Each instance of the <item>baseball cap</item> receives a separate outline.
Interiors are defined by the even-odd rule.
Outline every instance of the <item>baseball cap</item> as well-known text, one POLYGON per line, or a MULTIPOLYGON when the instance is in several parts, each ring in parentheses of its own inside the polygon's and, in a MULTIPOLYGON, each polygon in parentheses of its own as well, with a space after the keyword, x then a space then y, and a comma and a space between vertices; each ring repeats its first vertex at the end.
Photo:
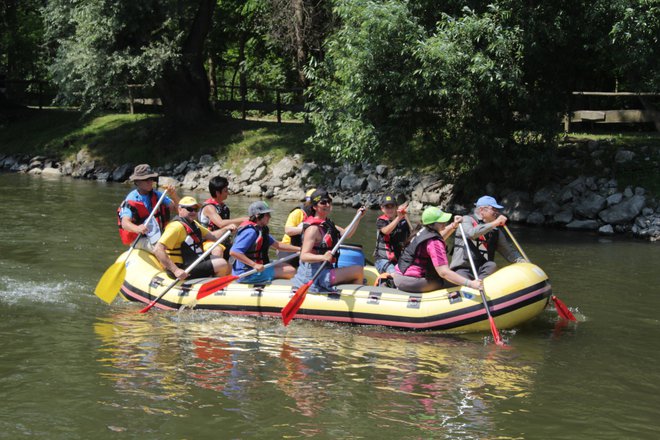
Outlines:
POLYGON ((481 197, 480 197, 475 204, 476 207, 490 206, 498 209, 502 209, 503 207, 504 206, 498 204, 495 198, 494 198, 490 196, 486 195, 481 197))
POLYGON ((153 171, 150 165, 146 164, 140 164, 135 167, 133 174, 128 179, 132 181, 141 180, 145 180, 158 177, 158 173, 153 171))
POLYGON ((254 202, 249 206, 248 210, 248 214, 250 217, 272 212, 272 211, 267 203, 263 201, 256 201, 258 202, 254 202))
POLYGON ((324 199, 330 200, 331 201, 332 199, 330 195, 325 188, 317 188, 311 195, 311 200, 313 204, 317 204, 319 202, 324 199))
POLYGON ((306 202, 307 202, 311 201, 311 197, 312 195, 316 190, 316 188, 311 188, 305 193, 305 197, 302 198, 301 201, 306 202))
POLYGON ((452 214, 444 212, 440 208, 433 206, 427 208, 423 211, 422 218, 422 224, 427 225, 432 224, 437 222, 440 223, 446 223, 452 218, 452 214))
POLYGON ((383 195, 380 201, 380 205, 395 204, 396 206, 396 199, 391 193, 387 193, 383 195))
POLYGON ((195 198, 190 196, 186 196, 182 198, 181 198, 179 202, 179 206, 182 207, 188 207, 199 206, 199 204, 195 198))

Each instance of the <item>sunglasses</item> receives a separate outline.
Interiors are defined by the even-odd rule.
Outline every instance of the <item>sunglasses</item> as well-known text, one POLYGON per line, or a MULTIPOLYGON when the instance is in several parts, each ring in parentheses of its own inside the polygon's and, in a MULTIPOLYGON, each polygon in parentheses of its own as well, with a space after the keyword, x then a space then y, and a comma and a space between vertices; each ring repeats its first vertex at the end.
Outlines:
POLYGON ((331 200, 327 199, 323 199, 318 202, 318 205, 329 205, 333 202, 331 200))
POLYGON ((397 206, 393 204, 386 204, 384 205, 383 206, 383 207, 388 209, 393 208, 394 208, 397 206))
POLYGON ((192 207, 182 206, 180 207, 190 212, 195 212, 199 211, 199 207, 192 207))

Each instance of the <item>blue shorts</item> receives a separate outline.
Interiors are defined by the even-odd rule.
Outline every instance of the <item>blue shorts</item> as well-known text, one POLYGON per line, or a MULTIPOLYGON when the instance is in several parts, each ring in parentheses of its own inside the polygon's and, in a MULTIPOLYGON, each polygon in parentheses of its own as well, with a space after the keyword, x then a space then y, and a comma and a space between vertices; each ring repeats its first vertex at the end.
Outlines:
POLYGON ((395 264, 390 261, 387 259, 377 259, 374 264, 375 267, 381 275, 383 273, 388 273, 393 274, 395 271, 395 264))
POLYGON ((272 266, 265 269, 261 272, 257 272, 238 281, 238 282, 248 284, 269 284, 275 277, 275 268, 276 267, 272 266))

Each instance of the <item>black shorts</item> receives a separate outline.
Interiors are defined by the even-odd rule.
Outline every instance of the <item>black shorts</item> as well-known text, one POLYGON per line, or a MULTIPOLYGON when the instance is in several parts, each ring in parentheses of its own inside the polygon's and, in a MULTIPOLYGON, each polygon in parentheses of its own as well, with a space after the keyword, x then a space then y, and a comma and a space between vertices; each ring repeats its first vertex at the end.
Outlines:
MULTIPOLYGON (((193 268, 189 275, 188 279, 195 278, 201 278, 214 277, 215 273, 211 259, 206 259, 193 268)), ((168 269, 167 273, 171 278, 175 278, 173 274, 168 269)), ((187 267, 182 264, 177 264, 177 267, 184 269, 187 267)))

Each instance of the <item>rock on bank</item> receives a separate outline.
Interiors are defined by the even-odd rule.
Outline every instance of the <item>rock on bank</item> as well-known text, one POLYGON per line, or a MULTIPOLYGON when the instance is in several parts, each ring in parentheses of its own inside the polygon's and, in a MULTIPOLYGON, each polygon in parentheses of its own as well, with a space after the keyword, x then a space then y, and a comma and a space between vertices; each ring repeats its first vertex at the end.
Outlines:
MULTIPOLYGON (((411 212, 420 212, 426 205, 439 205, 457 213, 466 213, 471 210, 472 200, 456 200, 454 186, 439 175, 417 173, 413 171, 366 163, 356 165, 342 164, 329 165, 303 161, 300 155, 288 156, 276 161, 270 155, 246 159, 237 172, 224 168, 224 164, 208 154, 179 163, 171 163, 157 168, 161 175, 161 183, 171 183, 186 190, 206 191, 207 182, 212 176, 221 175, 227 177, 233 193, 256 198, 277 198, 283 200, 299 200, 310 187, 324 186, 335 195, 335 202, 347 206, 356 207, 364 205, 377 210, 379 197, 386 192, 394 193, 400 202, 408 201, 411 212)), ((592 231, 603 235, 616 234, 630 234, 635 237, 655 241, 660 240, 660 207, 657 200, 641 187, 620 188, 615 179, 581 176, 565 182, 554 182, 533 193, 523 190, 509 190, 499 191, 491 184, 483 191, 496 196, 506 208, 505 213, 512 221, 578 230, 592 231)), ((135 164, 126 163, 111 169, 96 161, 82 149, 73 159, 61 161, 43 156, 0 156, 0 170, 40 175, 69 176, 76 178, 123 182, 131 173, 135 164)))

